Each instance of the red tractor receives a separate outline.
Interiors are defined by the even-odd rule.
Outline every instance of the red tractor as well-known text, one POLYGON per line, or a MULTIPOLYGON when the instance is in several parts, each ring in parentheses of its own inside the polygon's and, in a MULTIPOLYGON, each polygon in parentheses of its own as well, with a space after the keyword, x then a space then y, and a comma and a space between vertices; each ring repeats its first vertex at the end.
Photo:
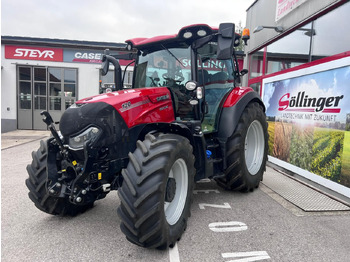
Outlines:
POLYGON ((267 125, 264 105, 257 93, 248 87, 240 87, 241 77, 247 70, 240 71, 234 49, 240 43, 240 35, 236 34, 234 24, 225 23, 216 28, 201 24, 184 27, 177 34, 150 38, 139 38, 128 40, 125 54, 112 56, 106 53, 103 57, 102 71, 105 75, 111 62, 114 66, 116 91, 80 100, 64 112, 59 123, 60 132, 56 131, 52 118, 47 112, 41 112, 53 136, 40 143, 40 148, 32 154, 34 160, 27 167, 29 177, 26 181, 30 198, 39 209, 50 214, 74 216, 92 207, 95 201, 104 197, 112 190, 117 190, 121 203, 118 209, 122 231, 130 242, 143 247, 164 249, 175 244, 185 230, 190 211, 194 183, 205 178, 213 179, 222 187, 228 190, 250 191, 258 187, 264 173, 267 159, 267 125), (135 64, 132 89, 124 89, 119 59, 134 59, 135 64))

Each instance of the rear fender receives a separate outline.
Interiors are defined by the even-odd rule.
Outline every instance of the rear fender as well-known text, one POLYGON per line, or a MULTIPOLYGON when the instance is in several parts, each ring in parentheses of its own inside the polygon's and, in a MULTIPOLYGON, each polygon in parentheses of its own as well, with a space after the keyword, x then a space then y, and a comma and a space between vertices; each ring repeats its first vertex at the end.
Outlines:
POLYGON ((262 107, 265 112, 265 107, 260 97, 257 92, 255 92, 252 88, 248 87, 238 87, 233 89, 227 98, 223 106, 223 109, 220 117, 218 137, 220 141, 225 142, 233 133, 244 110, 249 103, 254 102, 258 102, 262 107))

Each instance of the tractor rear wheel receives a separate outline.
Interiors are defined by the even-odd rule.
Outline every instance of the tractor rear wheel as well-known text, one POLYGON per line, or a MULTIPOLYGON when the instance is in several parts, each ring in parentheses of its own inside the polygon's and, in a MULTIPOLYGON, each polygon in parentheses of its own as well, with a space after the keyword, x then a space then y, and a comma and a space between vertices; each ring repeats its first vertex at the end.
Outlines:
POLYGON ((249 104, 244 110, 241 116, 237 126, 232 136, 228 139, 227 146, 227 168, 225 172, 226 177, 217 179, 218 184, 228 190, 237 190, 245 192, 253 190, 258 187, 260 182, 263 178, 263 174, 266 169, 267 154, 268 148, 268 138, 266 117, 262 107, 258 103, 254 102, 249 104))
POLYGON ((29 191, 28 195, 38 209, 49 214, 63 216, 67 215, 70 216, 75 216, 83 212, 92 207, 93 207, 93 203, 78 206, 70 203, 68 199, 60 198, 51 196, 47 191, 46 183, 47 175, 47 162, 48 147, 47 145, 48 141, 40 140, 40 148, 36 152, 32 151, 32 163, 27 166, 27 170, 29 177, 25 182, 27 187, 29 191))
POLYGON ((118 209, 118 214, 121 220, 121 229, 129 241, 142 247, 164 249, 174 246, 177 240, 179 240, 186 227, 188 218, 190 215, 190 208, 194 183, 194 157, 192 151, 192 147, 187 139, 181 136, 173 134, 147 134, 143 142, 137 140, 137 147, 134 153, 129 153, 129 163, 126 169, 122 169, 123 183, 118 192, 121 203, 118 209))

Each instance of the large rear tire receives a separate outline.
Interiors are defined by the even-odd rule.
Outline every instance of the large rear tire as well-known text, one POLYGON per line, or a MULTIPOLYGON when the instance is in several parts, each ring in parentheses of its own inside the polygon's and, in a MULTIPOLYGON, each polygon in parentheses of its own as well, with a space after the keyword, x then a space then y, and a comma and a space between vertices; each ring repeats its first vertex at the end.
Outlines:
POLYGON ((124 180, 122 185, 118 192, 121 203, 118 209, 118 214, 121 220, 121 229, 129 241, 142 247, 163 249, 174 246, 176 242, 181 236, 186 228, 188 218, 190 215, 190 208, 194 183, 194 157, 192 151, 192 147, 187 139, 181 136, 173 134, 156 134, 158 135, 147 134, 143 142, 137 140, 137 148, 133 153, 129 153, 129 163, 126 169, 121 170, 124 180))
POLYGON ((83 212, 92 207, 93 207, 93 203, 78 206, 70 203, 68 199, 53 197, 48 194, 46 185, 47 173, 47 161, 48 147, 47 145, 48 141, 40 140, 40 148, 36 152, 32 151, 32 163, 27 166, 27 170, 29 177, 25 182, 27 187, 29 191, 28 195, 38 209, 49 214, 63 216, 67 215, 70 216, 75 216, 83 212))
POLYGON ((228 190, 237 190, 245 192, 253 190, 258 187, 260 182, 263 178, 263 174, 266 169, 266 165, 268 148, 268 138, 266 117, 262 107, 256 101, 247 105, 241 116, 237 126, 232 136, 228 139, 227 146, 227 168, 225 171, 225 177, 216 180, 219 185, 228 190))

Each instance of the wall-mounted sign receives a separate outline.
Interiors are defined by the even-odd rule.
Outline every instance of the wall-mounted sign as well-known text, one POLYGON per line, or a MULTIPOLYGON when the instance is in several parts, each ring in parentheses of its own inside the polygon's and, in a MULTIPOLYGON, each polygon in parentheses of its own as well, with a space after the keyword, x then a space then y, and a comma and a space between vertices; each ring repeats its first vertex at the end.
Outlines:
POLYGON ((299 6, 307 0, 277 0, 276 13, 275 21, 277 21, 286 15, 294 9, 299 6))
POLYGON ((310 73, 310 69, 302 69, 294 73, 284 74, 264 80, 263 91, 263 99, 266 106, 266 114, 269 124, 269 152, 271 156, 316 175, 320 176, 350 188, 350 69, 350 58, 326 63, 320 71, 315 71, 310 73))
POLYGON ((81 50, 77 50, 65 49, 64 52, 63 61, 66 62, 71 62, 90 63, 101 63, 102 55, 103 52, 101 51, 81 50))
POLYGON ((8 59, 34 60, 49 61, 55 61, 62 62, 63 60, 63 49, 59 48, 38 47, 28 46, 19 46, 5 45, 5 58, 8 59))
MULTIPOLYGON (((103 51, 82 50, 70 49, 64 49, 63 60, 65 62, 87 63, 94 63, 98 64, 102 63, 102 59, 103 51)), ((122 60, 122 58, 119 62, 121 66, 125 66, 132 61, 126 60, 122 60)), ((113 53, 115 53, 114 50, 113 53)))

